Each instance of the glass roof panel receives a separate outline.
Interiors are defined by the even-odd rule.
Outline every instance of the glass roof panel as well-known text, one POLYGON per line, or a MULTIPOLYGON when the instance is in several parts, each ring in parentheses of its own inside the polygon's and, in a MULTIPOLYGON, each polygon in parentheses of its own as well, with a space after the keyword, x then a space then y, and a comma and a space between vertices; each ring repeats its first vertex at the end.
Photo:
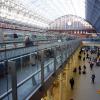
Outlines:
POLYGON ((16 1, 21 3, 28 9, 33 11, 33 12, 35 11, 39 14, 45 17, 46 18, 50 19, 51 20, 57 19, 57 18, 61 16, 70 14, 79 16, 83 18, 85 18, 85 0, 16 0, 16 1))
POLYGON ((11 20, 14 22, 15 22, 19 21, 17 22, 25 23, 30 25, 34 25, 42 27, 48 27, 49 24, 56 19, 62 16, 72 14, 70 15, 75 15, 79 16, 83 18, 85 18, 85 0, 0 0, 0 17, 1 17, 8 20, 10 19, 11 20))

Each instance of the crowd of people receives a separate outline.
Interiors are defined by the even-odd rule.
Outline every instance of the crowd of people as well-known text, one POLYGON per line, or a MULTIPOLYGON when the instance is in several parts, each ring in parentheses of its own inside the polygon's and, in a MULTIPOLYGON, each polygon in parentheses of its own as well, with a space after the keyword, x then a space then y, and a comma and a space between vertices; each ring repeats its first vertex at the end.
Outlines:
MULTIPOLYGON (((73 71, 73 73, 78 73, 79 75, 82 74, 84 75, 88 73, 87 68, 89 66, 85 65, 85 62, 86 61, 87 61, 89 65, 91 73, 91 77, 90 78, 92 83, 93 83, 94 85, 96 76, 94 71, 95 70, 93 70, 96 65, 96 64, 99 58, 100 61, 99 55, 100 55, 99 51, 100 53, 99 49, 96 48, 95 50, 93 49, 94 50, 85 48, 83 49, 82 47, 79 53, 79 57, 78 55, 79 61, 80 61, 84 62, 84 64, 83 65, 79 65, 79 66, 74 68, 73 71)), ((75 81, 74 77, 71 77, 69 81, 72 91, 74 88, 75 81)))

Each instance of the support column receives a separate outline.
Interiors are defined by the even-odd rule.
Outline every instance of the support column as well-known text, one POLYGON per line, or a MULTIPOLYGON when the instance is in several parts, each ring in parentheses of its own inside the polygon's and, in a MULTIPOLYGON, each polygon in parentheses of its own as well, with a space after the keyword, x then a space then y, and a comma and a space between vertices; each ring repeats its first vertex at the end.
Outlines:
POLYGON ((75 53, 75 58, 74 56, 75 62, 75 66, 77 66, 79 62, 78 61, 78 48, 77 51, 75 53))
POLYGON ((23 57, 21 57, 20 60, 21 67, 21 71, 22 73, 23 63, 23 57))
POLYGON ((63 62, 63 51, 62 47, 60 47, 61 57, 60 56, 61 61, 61 65, 63 62))
POLYGON ((69 75, 71 78, 72 74, 72 70, 73 68, 72 63, 72 59, 71 57, 68 64, 69 68, 69 75))
POLYGON ((37 68, 38 71, 39 68, 40 60, 38 56, 39 52, 37 52, 39 51, 35 52, 34 58, 35 60, 35 64, 37 68))
POLYGON ((15 62, 14 61, 10 61, 8 64, 10 69, 11 76, 12 88, 12 99, 14 100, 18 100, 17 95, 17 76, 15 62))
POLYGON ((63 94, 62 88, 63 84, 62 83, 62 73, 60 73, 59 78, 59 100, 63 100, 62 97, 62 92, 63 94))
POLYGON ((67 53, 68 49, 67 51, 67 45, 65 45, 65 57, 67 61, 67 56, 68 58, 67 53))
POLYGON ((72 57, 72 61, 73 63, 72 67, 75 67, 75 60, 76 60, 74 56, 75 56, 73 53, 72 57))
POLYGON ((54 72, 56 72, 57 60, 56 58, 57 54, 56 47, 54 49, 54 72))
POLYGON ((70 53, 69 50, 70 52, 69 47, 67 44, 66 50, 67 58, 69 58, 69 55, 70 53))
POLYGON ((67 67, 69 66, 67 62, 66 67, 66 85, 68 88, 69 80, 69 70, 71 70, 67 67))
POLYGON ((44 81, 44 51, 42 49, 41 54, 41 85, 43 85, 44 81))
POLYGON ((49 90, 47 90, 47 100, 53 100, 51 93, 51 91, 49 90))
MULTIPOLYGON (((0 43, 4 43, 4 38, 3 33, 3 29, 0 29, 0 43)), ((1 49, 3 46, 3 44, 0 44, 1 49)))
POLYGON ((30 59, 30 64, 33 64, 33 59, 32 54, 29 55, 30 59))
POLYGON ((66 86, 68 86, 68 78, 69 80, 68 75, 68 70, 70 69, 66 69, 66 86))
POLYGON ((71 56, 72 51, 71 44, 69 44, 70 47, 69 51, 71 56))

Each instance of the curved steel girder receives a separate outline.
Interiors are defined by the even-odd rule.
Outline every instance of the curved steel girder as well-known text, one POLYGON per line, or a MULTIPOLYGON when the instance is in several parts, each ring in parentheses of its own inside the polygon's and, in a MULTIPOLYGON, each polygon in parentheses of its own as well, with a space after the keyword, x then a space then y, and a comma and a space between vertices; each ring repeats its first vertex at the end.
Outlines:
MULTIPOLYGON (((60 20, 64 17, 75 17, 80 19, 84 21, 89 23, 93 28, 95 31, 96 29, 92 24, 91 22, 86 19, 80 17, 80 16, 73 15, 69 14, 71 15, 65 15, 60 17, 56 19, 54 19, 56 20, 52 22, 54 23, 55 22, 58 20, 60 20)), ((51 24, 52 24, 52 23, 51 22, 51 24)), ((49 25, 50 25, 50 24, 49 23, 49 25)))

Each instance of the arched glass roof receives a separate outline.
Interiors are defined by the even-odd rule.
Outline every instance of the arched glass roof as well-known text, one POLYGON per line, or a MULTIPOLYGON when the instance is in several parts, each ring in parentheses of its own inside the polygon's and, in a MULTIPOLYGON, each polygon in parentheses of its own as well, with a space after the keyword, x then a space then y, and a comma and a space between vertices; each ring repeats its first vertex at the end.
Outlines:
POLYGON ((34 25, 42 27, 48 27, 48 24, 52 22, 54 20, 61 16, 67 15, 70 14, 79 16, 83 18, 85 18, 85 0, 0 0, 0 17, 5 19, 10 20, 14 22, 16 22, 16 21, 21 23, 21 22, 25 24, 26 23, 30 25, 34 25))
POLYGON ((86 29, 93 30, 94 29, 90 23, 89 23, 84 19, 80 17, 73 15, 64 15, 66 16, 62 16, 58 18, 52 22, 50 23, 50 27, 48 27, 52 30, 88 30, 86 29))
POLYGON ((83 18, 85 18, 85 0, 15 0, 21 3, 28 9, 35 11, 39 14, 46 17, 47 18, 51 20, 57 19, 58 17, 70 14, 79 16, 83 18))

